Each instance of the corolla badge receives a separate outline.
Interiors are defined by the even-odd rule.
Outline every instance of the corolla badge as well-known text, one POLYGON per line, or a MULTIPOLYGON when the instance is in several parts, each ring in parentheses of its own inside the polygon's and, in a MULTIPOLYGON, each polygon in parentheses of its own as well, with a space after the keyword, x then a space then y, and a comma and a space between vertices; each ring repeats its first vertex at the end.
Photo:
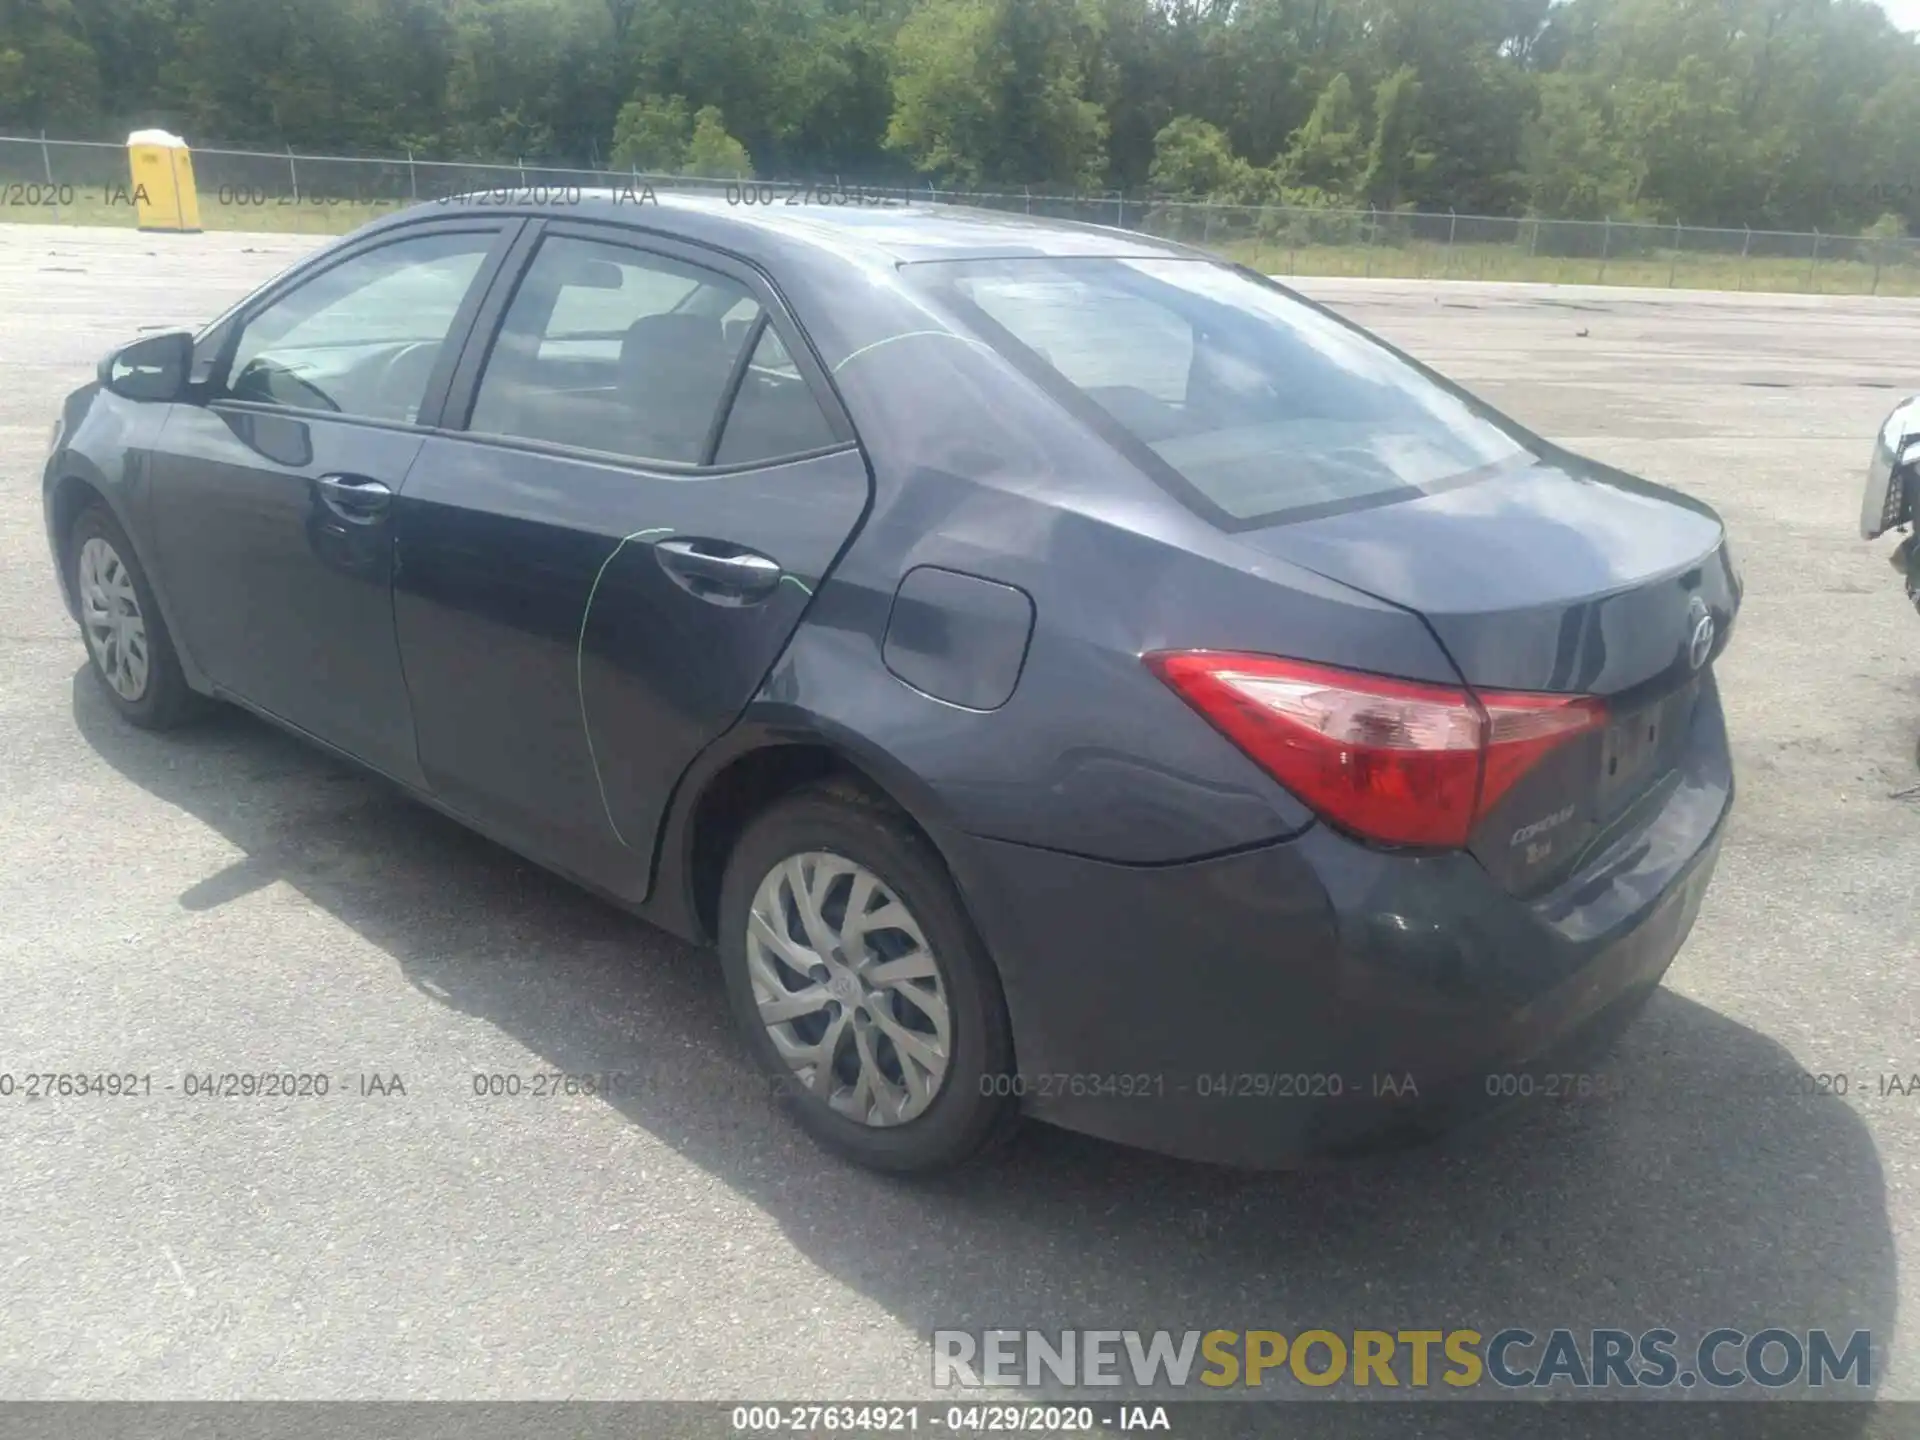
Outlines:
POLYGON ((1704 666, 1712 652, 1716 635, 1715 622, 1705 603, 1696 596, 1691 603, 1689 612, 1692 622, 1687 649, 1688 664, 1696 672, 1704 666))

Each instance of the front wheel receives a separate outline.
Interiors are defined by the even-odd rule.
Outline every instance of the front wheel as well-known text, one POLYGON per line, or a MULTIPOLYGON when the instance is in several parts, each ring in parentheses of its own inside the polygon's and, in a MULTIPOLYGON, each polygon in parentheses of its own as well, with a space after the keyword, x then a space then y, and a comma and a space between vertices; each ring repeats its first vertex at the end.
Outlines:
POLYGON ((805 1128, 830 1149, 865 1166, 893 1172, 929 1172, 960 1164, 1008 1133, 1018 1115, 1004 1082, 1013 1067, 1011 1038, 999 981, 936 854, 896 811, 859 792, 822 787, 787 798, 752 824, 735 849, 722 886, 720 949, 733 1008, 755 1059, 805 1128))
POLYGON ((68 536, 68 573, 92 670, 116 710, 130 722, 145 729, 167 729, 184 722, 199 711, 203 702, 188 687, 153 594, 127 537, 110 512, 97 502, 79 515, 68 536))
POLYGON ((1895 569, 1901 572, 1907 597, 1911 604, 1920 610, 1920 534, 1907 536, 1890 556, 1890 560, 1895 569))

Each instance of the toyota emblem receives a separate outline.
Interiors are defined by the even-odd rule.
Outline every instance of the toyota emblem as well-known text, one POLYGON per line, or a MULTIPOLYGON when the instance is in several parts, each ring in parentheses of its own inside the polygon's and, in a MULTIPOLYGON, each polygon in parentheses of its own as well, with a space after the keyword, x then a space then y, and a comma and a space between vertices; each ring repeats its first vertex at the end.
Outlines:
POLYGON ((1696 672, 1704 666, 1712 652, 1716 635, 1716 629, 1713 617, 1697 599, 1697 617, 1689 637, 1687 654, 1690 668, 1696 672))

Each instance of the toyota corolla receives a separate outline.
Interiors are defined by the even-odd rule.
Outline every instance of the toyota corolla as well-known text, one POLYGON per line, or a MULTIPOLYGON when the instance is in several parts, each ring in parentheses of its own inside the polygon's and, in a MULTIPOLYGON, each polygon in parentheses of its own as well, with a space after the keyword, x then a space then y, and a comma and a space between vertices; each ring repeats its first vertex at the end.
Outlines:
POLYGON ((162 729, 229 701, 357 762, 476 829, 718 955, 748 1049, 807 1129, 843 1156, 890 1170, 933 1170, 980 1152, 1022 1115, 1186 1156, 1269 1166, 1428 1134, 1594 1055, 1656 987, 1695 920, 1734 792, 1715 669, 1741 600, 1719 517, 1696 501, 1565 452, 1315 303, 1217 257, 1128 233, 953 210, 747 208, 587 196, 579 205, 431 204, 371 225, 304 261, 201 331, 135 340, 65 403, 45 470, 45 522, 61 586, 105 696, 131 724, 162 729))

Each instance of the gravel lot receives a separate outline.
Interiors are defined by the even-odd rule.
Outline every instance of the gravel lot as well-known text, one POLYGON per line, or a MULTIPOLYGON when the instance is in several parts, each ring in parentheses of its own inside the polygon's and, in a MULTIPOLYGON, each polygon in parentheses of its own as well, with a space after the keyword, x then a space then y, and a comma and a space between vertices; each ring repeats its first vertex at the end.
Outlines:
POLYGON ((38 472, 56 403, 119 338, 209 318, 312 246, 305 238, 0 228, 0 944, 8 985, 0 1023, 0 1071, 150 1071, 321 1070, 337 1078, 326 1100, 0 1100, 0 1392, 14 1397, 905 1398, 930 1393, 928 1332, 937 1327, 1499 1328, 1503 1325, 1872 1329, 1881 1396, 1919 1399, 1920 1096, 1881 1095, 1877 1077, 1920 1073, 1916 914, 1920 785, 1920 629, 1883 557, 1854 534, 1869 437, 1897 398, 1920 387, 1920 301, 1346 281, 1304 285, 1562 442, 1713 502, 1728 519, 1750 592, 1722 677, 1743 791, 1716 885, 1666 988, 1614 1058, 1621 1097, 1524 1114, 1425 1152, 1323 1174, 1250 1175, 1196 1168, 1030 1126, 1003 1161, 939 1184, 894 1183, 839 1166, 801 1140, 748 1079, 709 957, 623 916, 372 782, 235 713, 169 739, 119 725, 84 673, 81 643, 57 602, 42 532, 38 472), (473 1072, 638 1071, 650 1082, 619 1101, 475 1099, 473 1072), (1799 1070, 1849 1076, 1846 1098, 1794 1094, 1799 1070), (405 1095, 362 1096, 338 1077, 400 1075, 405 1095))

